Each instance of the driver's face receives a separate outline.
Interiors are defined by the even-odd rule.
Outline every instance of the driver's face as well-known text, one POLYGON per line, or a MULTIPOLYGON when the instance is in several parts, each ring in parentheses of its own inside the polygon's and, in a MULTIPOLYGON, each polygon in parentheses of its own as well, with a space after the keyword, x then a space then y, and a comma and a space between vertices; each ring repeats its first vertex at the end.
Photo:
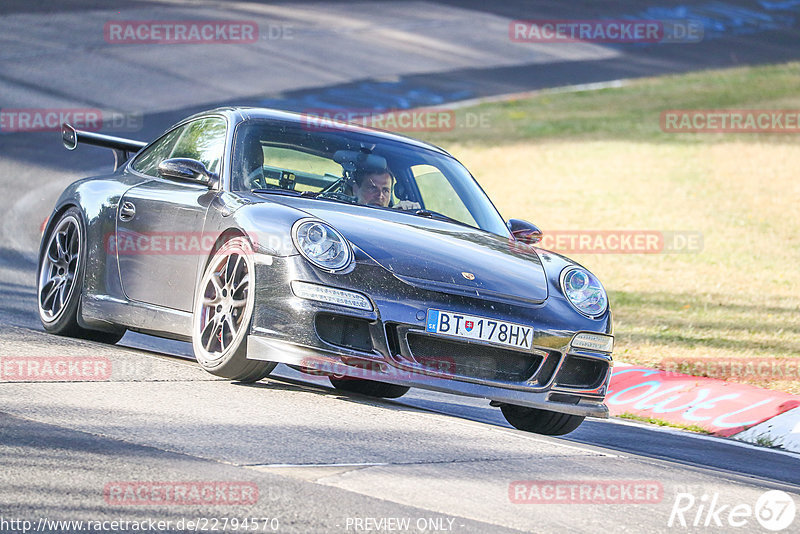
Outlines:
POLYGON ((362 181, 361 186, 357 184, 353 184, 353 192, 360 204, 374 205, 377 206, 388 207, 391 198, 392 178, 387 172, 383 174, 373 174, 365 176, 362 181))

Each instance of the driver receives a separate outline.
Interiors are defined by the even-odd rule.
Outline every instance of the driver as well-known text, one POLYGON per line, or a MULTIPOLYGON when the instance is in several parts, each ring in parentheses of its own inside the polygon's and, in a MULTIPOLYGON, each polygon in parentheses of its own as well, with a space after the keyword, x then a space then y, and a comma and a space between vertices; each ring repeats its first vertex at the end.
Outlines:
MULTIPOLYGON (((352 191, 359 204, 388 207, 392 197, 392 191, 394 183, 394 176, 386 169, 375 170, 369 169, 355 171, 353 176, 355 181, 352 186, 352 191)), ((420 209, 421 207, 419 203, 406 200, 400 200, 393 207, 406 210, 413 209, 420 209)))

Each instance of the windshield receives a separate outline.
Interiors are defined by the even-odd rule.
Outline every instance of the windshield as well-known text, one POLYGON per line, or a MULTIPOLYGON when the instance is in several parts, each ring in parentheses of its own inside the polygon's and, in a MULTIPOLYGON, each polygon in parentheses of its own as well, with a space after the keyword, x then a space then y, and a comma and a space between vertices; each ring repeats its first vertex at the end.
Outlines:
POLYGON ((235 135, 231 183, 234 191, 258 191, 280 194, 298 194, 322 200, 333 200, 406 211, 410 214, 447 219, 503 236, 509 236, 506 224, 488 198, 466 169, 453 158, 430 150, 360 132, 353 132, 315 127, 265 119, 251 119, 238 124, 235 135))

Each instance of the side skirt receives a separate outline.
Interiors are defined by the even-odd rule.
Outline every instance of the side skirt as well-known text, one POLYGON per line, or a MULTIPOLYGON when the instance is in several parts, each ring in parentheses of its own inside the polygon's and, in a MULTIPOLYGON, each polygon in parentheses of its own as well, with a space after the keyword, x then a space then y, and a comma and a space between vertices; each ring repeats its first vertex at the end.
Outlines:
POLYGON ((113 329, 114 326, 120 325, 132 330, 161 337, 185 341, 191 341, 192 314, 187 312, 139 302, 124 300, 103 295, 88 297, 84 295, 81 302, 81 308, 79 316, 81 326, 92 329, 103 330, 113 329))

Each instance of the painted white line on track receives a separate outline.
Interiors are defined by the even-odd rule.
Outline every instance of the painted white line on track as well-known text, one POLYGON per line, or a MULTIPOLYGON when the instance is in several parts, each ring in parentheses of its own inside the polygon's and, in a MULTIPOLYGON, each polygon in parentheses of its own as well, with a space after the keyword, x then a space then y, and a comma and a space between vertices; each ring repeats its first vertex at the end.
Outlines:
MULTIPOLYGON (((593 91, 612 88, 618 88, 626 86, 636 80, 633 79, 619 79, 610 81, 590 83, 540 89, 528 91, 468 99, 435 106, 438 109, 457 109, 490 103, 513 101, 541 95, 582 92, 593 91)), ((421 106, 420 109, 424 109, 427 106, 421 106)))
POLYGON ((398 464, 384 463, 370 463, 335 463, 313 464, 248 464, 244 467, 265 468, 311 468, 334 467, 366 467, 381 466, 396 465, 398 464))

